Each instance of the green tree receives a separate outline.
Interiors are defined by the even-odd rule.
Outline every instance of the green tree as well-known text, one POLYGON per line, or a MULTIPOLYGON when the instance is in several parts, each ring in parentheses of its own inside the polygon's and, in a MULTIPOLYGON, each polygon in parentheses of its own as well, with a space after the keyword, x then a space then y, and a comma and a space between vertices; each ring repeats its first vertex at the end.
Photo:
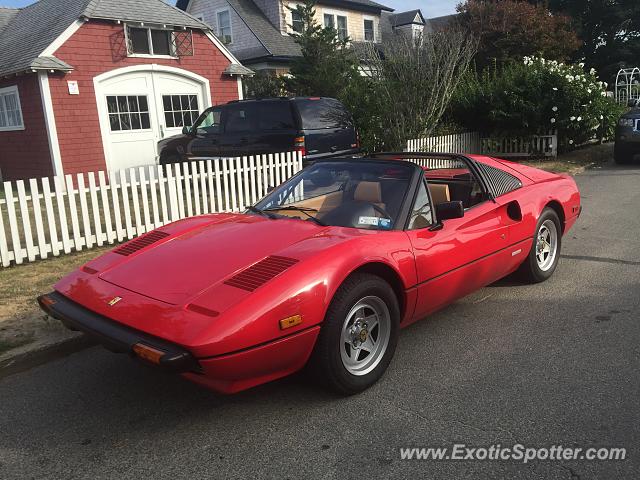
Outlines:
POLYGON ((575 57, 584 60, 588 67, 594 67, 602 77, 611 83, 619 68, 640 66, 640 0, 528 0, 535 4, 548 4, 551 11, 566 14, 571 18, 582 43, 575 57))
POLYGON ((354 78, 359 75, 357 58, 353 49, 349 48, 349 39, 339 39, 336 29, 322 27, 315 21, 315 2, 308 0, 302 5, 298 5, 294 10, 299 14, 302 20, 302 30, 293 34, 296 42, 301 48, 302 56, 294 62, 291 68, 291 76, 287 81, 287 87, 290 92, 302 96, 324 96, 338 98, 343 98, 346 90, 354 78))
POLYGON ((476 64, 481 68, 495 62, 500 63, 511 60, 519 61, 525 56, 539 55, 550 60, 566 61, 580 48, 580 42, 572 27, 569 16, 558 13, 552 15, 546 5, 541 4, 533 5, 524 0, 469 0, 458 6, 460 21, 478 37, 479 43, 476 64))
POLYGON ((254 76, 247 79, 243 82, 245 87, 245 94, 246 98, 265 98, 285 96, 286 94, 285 83, 283 78, 273 73, 261 71, 258 71, 254 76))

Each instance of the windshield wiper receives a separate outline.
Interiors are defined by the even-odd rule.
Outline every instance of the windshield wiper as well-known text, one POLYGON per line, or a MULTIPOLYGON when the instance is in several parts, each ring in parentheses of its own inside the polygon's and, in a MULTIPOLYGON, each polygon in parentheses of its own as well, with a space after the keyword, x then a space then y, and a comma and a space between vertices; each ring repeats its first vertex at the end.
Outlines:
POLYGON ((275 219, 278 218, 271 214, 254 206, 249 206, 248 208, 247 206, 247 211, 254 213, 256 213, 260 215, 265 216, 271 219, 275 219))
POLYGON ((311 220, 317 224, 321 226, 328 226, 309 212, 318 213, 318 210, 314 209, 295 206, 283 206, 281 207, 275 207, 263 210, 264 212, 291 211, 295 211, 300 212, 304 214, 311 220))

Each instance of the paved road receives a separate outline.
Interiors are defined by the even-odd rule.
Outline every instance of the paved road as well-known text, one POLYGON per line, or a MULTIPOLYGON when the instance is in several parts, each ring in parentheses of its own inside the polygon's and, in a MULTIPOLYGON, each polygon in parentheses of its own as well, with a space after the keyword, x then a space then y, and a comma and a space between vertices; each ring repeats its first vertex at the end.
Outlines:
POLYGON ((554 279, 541 286, 522 286, 505 281, 485 289, 403 331, 397 356, 382 382, 363 394, 347 399, 332 397, 298 375, 233 397, 222 397, 96 348, 88 350, 0 381, 0 478, 344 478, 395 478, 408 477, 450 479, 506 478, 513 479, 636 479, 640 470, 640 378, 640 214, 640 167, 621 169, 613 166, 578 176, 586 209, 578 226, 565 238, 564 255, 554 279), (523 444, 534 446, 626 446, 630 459, 620 462, 529 463, 401 461, 398 449, 407 446, 448 446, 455 443, 479 446, 523 444))

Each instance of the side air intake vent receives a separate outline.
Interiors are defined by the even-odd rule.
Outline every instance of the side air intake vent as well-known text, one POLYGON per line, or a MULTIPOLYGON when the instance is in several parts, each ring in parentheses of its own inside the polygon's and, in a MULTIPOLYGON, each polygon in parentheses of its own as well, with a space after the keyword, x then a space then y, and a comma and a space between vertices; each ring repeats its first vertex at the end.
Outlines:
POLYGON ((169 236, 169 234, 165 232, 159 231, 153 231, 153 232, 143 235, 131 241, 126 243, 120 247, 115 250, 114 249, 114 253, 119 254, 124 256, 128 256, 138 251, 169 236))
POLYGON ((274 278, 298 262, 298 260, 290 258, 278 256, 270 256, 248 268, 223 283, 227 285, 235 287, 252 292, 270 280, 274 278))

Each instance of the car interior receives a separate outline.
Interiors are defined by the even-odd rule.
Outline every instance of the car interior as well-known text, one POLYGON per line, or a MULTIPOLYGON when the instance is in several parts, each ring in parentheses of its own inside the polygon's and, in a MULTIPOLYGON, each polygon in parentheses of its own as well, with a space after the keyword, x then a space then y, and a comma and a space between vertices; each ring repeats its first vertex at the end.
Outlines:
POLYGON ((432 199, 435 206, 442 203, 454 201, 462 201, 465 210, 473 207, 486 200, 487 196, 478 180, 475 176, 467 167, 462 168, 448 168, 427 170, 425 173, 432 199))

